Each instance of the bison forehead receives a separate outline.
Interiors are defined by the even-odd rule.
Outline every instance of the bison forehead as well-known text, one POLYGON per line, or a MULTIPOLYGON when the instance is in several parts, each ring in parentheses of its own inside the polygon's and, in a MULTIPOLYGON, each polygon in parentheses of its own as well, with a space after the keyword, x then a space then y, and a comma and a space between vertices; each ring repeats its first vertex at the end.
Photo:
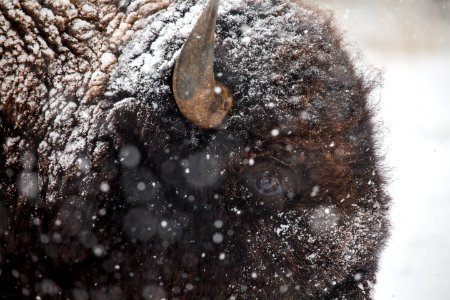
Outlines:
MULTIPOLYGON (((324 105, 334 106, 334 118, 341 119, 348 117, 352 109, 350 104, 356 96, 350 92, 362 83, 355 75, 346 53, 339 48, 339 39, 328 19, 316 11, 300 6, 296 2, 271 1, 224 1, 219 11, 216 35, 216 53, 215 72, 217 77, 232 89, 235 108, 225 126, 235 123, 250 124, 263 116, 277 123, 290 122, 290 118, 305 119, 311 122, 321 123, 324 105)), ((174 103, 166 99, 173 99, 170 82, 175 61, 203 6, 203 2, 184 1, 175 3, 166 10, 149 19, 148 24, 128 45, 119 59, 119 64, 110 82, 107 95, 114 95, 120 99, 123 95, 137 97, 144 102, 154 102, 159 104, 162 110, 173 109, 174 103)))
POLYGON ((176 57, 194 25, 196 19, 204 6, 204 2, 186 1, 179 1, 174 3, 165 10, 158 13, 153 17, 147 20, 147 24, 130 42, 124 49, 120 58, 118 66, 115 71, 110 82, 107 94, 114 95, 126 93, 131 96, 139 96, 143 98, 156 98, 165 99, 170 91, 169 77, 174 66, 176 57))

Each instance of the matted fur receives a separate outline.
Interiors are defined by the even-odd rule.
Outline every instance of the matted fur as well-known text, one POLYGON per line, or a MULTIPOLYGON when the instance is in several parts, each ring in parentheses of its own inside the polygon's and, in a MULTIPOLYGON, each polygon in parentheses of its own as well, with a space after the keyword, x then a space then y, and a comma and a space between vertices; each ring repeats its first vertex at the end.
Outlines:
MULTIPOLYGON (((99 32, 79 34, 74 28, 71 35, 84 34, 87 42, 78 35, 76 50, 44 31, 38 22, 24 27, 12 9, 32 14, 32 8, 8 7, 7 3, 0 6, 3 35, 17 35, 14 40, 29 56, 23 62, 2 70, 5 74, 0 105, 0 138, 3 148, 0 158, 0 234, 0 288, 5 298, 36 297, 59 299, 336 299, 368 299, 375 280, 378 257, 387 236, 388 222, 386 217, 389 202, 375 145, 371 111, 367 102, 373 84, 357 73, 329 16, 298 1, 222 1, 217 22, 215 74, 233 91, 234 107, 224 124, 216 130, 200 130, 187 122, 178 111, 170 86, 175 59, 205 2, 187 1, 161 4, 159 13, 154 10, 133 19, 139 27, 123 35, 109 33, 94 15, 86 19, 99 32), (44 41, 53 53, 49 65, 29 48, 24 33, 38 26, 35 36, 45 35, 44 41), (252 185, 264 172, 277 179, 284 192, 264 196, 252 185), (115 38, 115 51, 103 49, 101 57, 90 52, 93 37, 106 44, 115 38), (62 55, 83 60, 73 72, 63 68, 62 55), (75 82, 64 89, 64 82, 75 82)), ((142 6, 141 1, 131 1, 128 6, 111 2, 108 7, 123 22, 142 6)), ((16 56, 14 50, 3 39, 1 63, 16 56)), ((59 9, 43 1, 56 16, 59 9)), ((75 1, 74 7, 81 11, 84 3, 75 1)))

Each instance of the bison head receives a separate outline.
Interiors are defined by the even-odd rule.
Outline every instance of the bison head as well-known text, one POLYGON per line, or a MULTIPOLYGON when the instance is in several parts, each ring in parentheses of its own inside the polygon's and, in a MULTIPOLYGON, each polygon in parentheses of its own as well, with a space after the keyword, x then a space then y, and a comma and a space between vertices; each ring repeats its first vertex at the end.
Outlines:
POLYGON ((375 145, 371 114, 367 101, 373 84, 356 70, 328 15, 297 1, 223 1, 211 0, 207 2, 177 1, 142 21, 141 29, 126 40, 101 87, 69 97, 49 91, 41 109, 31 111, 36 123, 27 123, 11 114, 26 107, 16 99, 2 100, 3 168, 0 209, 2 240, 0 251, 0 285, 7 295, 26 294, 80 299, 108 297, 170 299, 368 299, 375 280, 378 256, 387 234, 387 198, 375 145), (46 112, 54 110, 49 122, 46 112))

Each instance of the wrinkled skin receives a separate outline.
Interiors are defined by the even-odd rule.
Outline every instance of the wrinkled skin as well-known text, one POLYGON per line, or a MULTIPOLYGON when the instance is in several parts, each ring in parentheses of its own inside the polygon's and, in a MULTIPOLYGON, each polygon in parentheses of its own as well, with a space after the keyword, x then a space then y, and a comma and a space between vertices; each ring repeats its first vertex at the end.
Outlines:
MULTIPOLYGON (((328 16, 296 1, 223 1, 217 21, 215 74, 233 91, 234 107, 225 122, 216 130, 199 130, 180 114, 171 91, 171 82, 175 59, 204 3, 181 1, 171 4, 149 1, 158 6, 139 15, 122 40, 99 25, 98 32, 84 40, 78 37, 77 50, 52 45, 52 59, 47 56, 43 45, 37 54, 25 49, 24 34, 30 27, 22 27, 3 2, 0 6, 1 35, 14 34, 18 49, 0 40, 3 78, 0 108, 0 141, 3 147, 0 157, 0 288, 5 298, 36 297, 55 299, 368 299, 374 283, 379 254, 387 236, 387 212, 389 199, 384 192, 384 182, 376 151, 371 115, 367 100, 373 84, 358 74, 328 16), (17 58, 21 51, 30 57, 27 62, 17 58), (14 67, 7 67, 7 59, 16 59, 14 67)), ((122 25, 133 9, 139 10, 139 1, 118 5, 115 1, 105 5, 122 25)), ((95 15, 86 19, 89 24, 103 24, 95 15)), ((43 43, 52 44, 50 34, 43 43)), ((48 34, 39 29, 36 36, 48 34)), ((76 2, 80 16, 82 4, 76 2)))

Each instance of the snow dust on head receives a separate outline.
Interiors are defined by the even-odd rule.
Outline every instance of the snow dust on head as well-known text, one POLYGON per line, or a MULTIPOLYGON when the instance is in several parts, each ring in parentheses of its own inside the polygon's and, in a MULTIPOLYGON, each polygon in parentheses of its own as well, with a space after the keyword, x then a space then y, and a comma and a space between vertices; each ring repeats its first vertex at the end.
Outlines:
MULTIPOLYGON (((111 295, 141 295, 145 298, 163 297, 198 298, 205 295, 250 298, 298 298, 331 297, 335 288, 356 280, 367 294, 373 277, 372 270, 385 235, 386 199, 373 145, 370 113, 366 107, 366 97, 371 85, 356 73, 329 18, 322 13, 292 1, 223 1, 217 18, 215 76, 232 89, 234 108, 223 124, 215 130, 201 130, 192 125, 180 114, 172 94, 171 80, 175 61, 205 2, 188 0, 175 2, 166 9, 147 19, 143 27, 124 48, 106 89, 104 111, 94 120, 78 118, 85 124, 96 123, 95 129, 85 131, 90 140, 72 144, 73 156, 62 158, 58 165, 62 170, 61 189, 53 196, 61 198, 48 220, 33 218, 33 226, 44 225, 52 230, 40 234, 34 253, 49 256, 49 264, 60 266, 61 276, 41 280, 42 294, 57 294, 64 283, 73 282, 80 286, 70 287, 72 295, 94 295, 98 292, 111 295), (91 283, 77 267, 96 275, 98 282, 91 283)), ((26 199, 39 199, 39 178, 35 172, 36 163, 31 155, 24 154, 21 174, 18 179, 19 194, 26 199)))
MULTIPOLYGON (((172 267, 171 273, 182 273, 170 283, 178 293, 205 293, 213 283, 221 294, 264 297, 272 294, 305 297, 331 295, 338 285, 356 282, 368 294, 373 283, 377 257, 386 235, 386 212, 388 199, 385 195, 372 135, 371 113, 365 104, 372 85, 356 71, 329 16, 295 2, 275 1, 222 1, 217 18, 215 76, 232 89, 234 107, 227 119, 217 130, 207 131, 197 129, 179 113, 171 91, 171 77, 176 58, 204 4, 186 1, 175 3, 155 17, 126 47, 107 90, 107 95, 116 102, 107 119, 108 134, 118 136, 117 131, 128 138, 114 138, 122 144, 115 146, 121 162, 121 186, 130 208, 125 217, 123 227, 129 240, 150 243, 149 252, 164 249, 165 259, 172 267), (123 110, 135 117, 134 128, 128 130, 123 110)), ((170 293, 150 285, 147 290, 170 293)))

